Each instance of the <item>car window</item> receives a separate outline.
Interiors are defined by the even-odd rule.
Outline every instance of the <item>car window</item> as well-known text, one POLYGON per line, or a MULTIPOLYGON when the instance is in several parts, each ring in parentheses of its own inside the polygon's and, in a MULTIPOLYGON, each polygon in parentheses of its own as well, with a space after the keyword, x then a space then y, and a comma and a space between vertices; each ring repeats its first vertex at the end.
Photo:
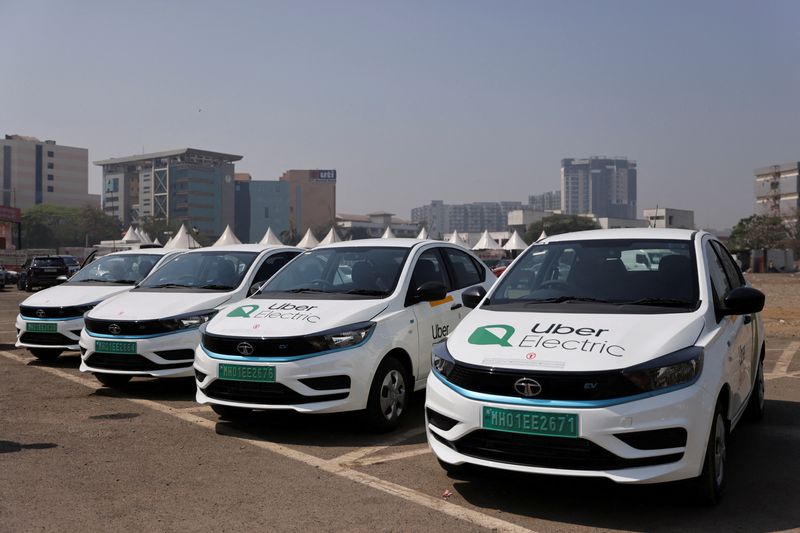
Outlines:
POLYGON ((712 241, 712 245, 716 252, 717 252, 732 288, 736 288, 745 285, 745 280, 738 266, 730 255, 726 248, 720 243, 716 241, 712 241))
POLYGON ((109 283, 134 284, 140 281, 149 274, 152 269, 161 257, 153 254, 127 254, 115 255, 111 254, 100 258, 83 268, 70 279, 68 283, 91 283, 100 282, 109 283))
POLYGON ((714 296, 717 309, 722 308, 725 298, 731 289, 730 283, 724 269, 722 262, 714 248, 707 242, 705 246, 706 254, 708 260, 709 272, 711 283, 714 290, 714 296))
POLYGON ((481 271, 479 271, 475 263, 469 255, 461 251, 451 248, 445 247, 443 250, 450 263, 452 273, 454 278, 453 283, 453 289, 460 289, 478 284, 482 281, 481 271))
POLYGON ((410 291, 414 291, 423 284, 429 282, 437 282, 442 284, 450 290, 451 290, 449 281, 442 258, 437 248, 432 248, 423 252, 418 258, 413 271, 409 288, 410 291))
POLYGON ((140 288, 181 288, 211 290, 231 290, 237 288, 258 254, 251 252, 229 252, 203 251, 179 254, 161 266, 140 284, 140 288))
POLYGON ((263 262, 253 279, 253 283, 256 283, 268 280, 279 270, 298 254, 300 252, 283 252, 271 255, 263 262))
POLYGON ((61 258, 54 257, 52 258, 37 258, 33 260, 33 266, 40 267, 64 267, 66 262, 61 258))

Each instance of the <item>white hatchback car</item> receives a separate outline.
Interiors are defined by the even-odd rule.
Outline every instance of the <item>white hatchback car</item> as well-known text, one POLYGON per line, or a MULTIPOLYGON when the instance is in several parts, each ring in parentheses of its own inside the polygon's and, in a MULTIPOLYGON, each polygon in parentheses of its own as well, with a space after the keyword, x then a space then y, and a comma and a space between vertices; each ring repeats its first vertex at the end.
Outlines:
POLYGON ((206 325, 195 358, 198 403, 210 404, 222 418, 233 418, 252 409, 292 409, 299 412, 315 413, 366 410, 368 422, 378 430, 397 426, 406 409, 412 391, 424 388, 430 368, 431 344, 446 337, 468 312, 461 303, 461 292, 472 286, 488 289, 496 278, 481 261, 465 249, 447 243, 409 239, 369 239, 321 246, 300 256, 268 282, 260 293, 220 313, 206 325))
POLYGON ((22 302, 19 307, 20 312, 16 319, 17 338, 16 347, 26 348, 36 357, 43 360, 54 360, 64 351, 79 350, 79 337, 84 324, 84 314, 106 299, 127 291, 140 281, 166 256, 174 252, 158 248, 111 253, 101 257, 81 270, 64 283, 35 293, 22 302))
POLYGON ((620 483, 655 483, 692 478, 703 500, 716 503, 723 485, 728 434, 746 414, 758 420, 764 411, 764 334, 759 312, 764 304, 764 295, 748 285, 727 249, 709 233, 685 230, 623 229, 590 231, 549 237, 532 245, 520 256, 487 295, 472 291, 463 296, 465 306, 476 307, 445 342, 435 345, 427 392, 426 421, 429 443, 443 467, 453 472, 468 464, 532 473, 606 477, 620 483), (656 270, 629 268, 620 258, 627 253, 643 254, 656 249, 661 255, 656 270))
POLYGON ((123 385, 135 376, 170 377, 191 377, 194 350, 200 340, 199 327, 215 315, 220 308, 243 299, 254 292, 279 269, 300 253, 300 249, 281 246, 270 247, 244 244, 196 249, 172 256, 129 292, 103 302, 86 314, 80 344, 82 354, 81 371, 93 373, 100 382, 109 386, 123 385))

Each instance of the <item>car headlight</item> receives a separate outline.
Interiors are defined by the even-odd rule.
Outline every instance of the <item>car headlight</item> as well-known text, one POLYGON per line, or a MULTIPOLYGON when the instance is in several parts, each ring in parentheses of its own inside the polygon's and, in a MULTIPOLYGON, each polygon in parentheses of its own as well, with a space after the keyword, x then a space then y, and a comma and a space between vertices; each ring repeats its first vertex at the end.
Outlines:
POLYGON ((435 343, 432 347, 432 359, 431 363, 433 369, 445 377, 449 377, 455 367, 455 361, 449 352, 446 345, 446 340, 435 343))
POLYGON ((193 328, 198 327, 212 319, 219 310, 211 310, 209 311, 202 311, 162 320, 162 323, 167 330, 176 330, 193 328))
POLYGON ((320 351, 325 351, 350 347, 357 345, 365 341, 370 335, 376 324, 373 322, 362 322, 327 331, 308 337, 308 342, 314 346, 320 351))
POLYGON ((699 347, 689 347, 633 367, 628 368, 622 371, 624 376, 643 392, 653 391, 677 386, 690 384, 698 378, 702 370, 704 350, 699 347))
POLYGON ((101 301, 96 301, 98 302, 94 302, 87 304, 78 306, 74 306, 74 308, 78 313, 83 314, 84 314, 92 309, 101 303, 101 301))

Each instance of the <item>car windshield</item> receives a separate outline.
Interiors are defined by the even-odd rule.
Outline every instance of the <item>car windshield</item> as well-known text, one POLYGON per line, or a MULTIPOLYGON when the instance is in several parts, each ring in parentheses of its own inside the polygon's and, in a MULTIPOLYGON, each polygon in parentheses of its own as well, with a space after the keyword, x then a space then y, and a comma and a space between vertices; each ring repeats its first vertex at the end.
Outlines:
POLYGON ((409 248, 389 247, 360 247, 355 246, 313 250, 298 256, 266 284, 260 294, 265 297, 273 297, 281 293, 290 293, 296 296, 307 294, 312 298, 322 294, 330 294, 337 298, 379 298, 386 297, 394 291, 407 256, 409 252, 409 248))
POLYGON ((577 308, 582 304, 595 310, 599 306, 609 306, 618 309, 623 304, 631 313, 634 306, 660 308, 660 312, 695 310, 698 305, 698 285, 692 243, 688 241, 608 239, 559 242, 532 246, 505 274, 490 297, 489 308, 513 306, 514 310, 580 312, 577 308))
POLYGON ((139 289, 145 288, 154 289, 178 289, 228 291, 232 290, 239 286, 258 254, 253 252, 209 251, 184 253, 176 256, 157 269, 139 285, 139 289))
POLYGON ((59 257, 44 257, 42 258, 35 258, 32 262, 32 266, 37 267, 64 267, 65 265, 64 260, 59 257))
POLYGON ((79 263, 75 257, 71 256, 61 256, 63 260, 67 266, 79 266, 79 263))
POLYGON ((127 254, 115 255, 111 254, 100 258, 91 263, 70 278, 69 283, 101 283, 134 284, 142 280, 159 260, 161 256, 153 254, 127 254))

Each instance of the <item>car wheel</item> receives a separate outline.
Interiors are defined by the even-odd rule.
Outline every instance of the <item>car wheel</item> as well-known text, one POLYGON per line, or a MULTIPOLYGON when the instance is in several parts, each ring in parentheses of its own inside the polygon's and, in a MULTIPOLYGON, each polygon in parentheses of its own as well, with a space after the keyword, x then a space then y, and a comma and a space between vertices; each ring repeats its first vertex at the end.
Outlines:
POLYGON ((727 443, 728 431, 723 412, 722 402, 718 401, 714 414, 705 454, 702 472, 694 481, 694 492, 701 503, 708 505, 717 505, 721 498, 724 485, 725 468, 727 455, 727 443))
POLYGON ((250 409, 226 405, 212 404, 211 407, 213 411, 217 414, 220 419, 227 421, 239 421, 251 415, 253 411, 250 409))
POLYGON ((62 350, 54 349, 30 349, 31 354, 38 359, 42 361, 52 362, 58 358, 62 352, 62 350))
POLYGON ((98 373, 93 374, 97 380, 102 384, 108 387, 112 388, 116 388, 121 387, 127 384, 132 379, 132 375, 122 374, 116 374, 98 373))
POLYGON ((765 410, 765 384, 763 367, 764 367, 763 359, 760 359, 756 375, 756 379, 748 403, 746 413, 747 419, 752 422, 758 422, 763 418, 765 410))
POLYGON ((389 356, 384 359, 379 366, 374 376, 370 389, 366 413, 367 423, 374 431, 387 431, 396 428, 408 409, 411 396, 411 382, 405 368, 396 358, 389 356))

